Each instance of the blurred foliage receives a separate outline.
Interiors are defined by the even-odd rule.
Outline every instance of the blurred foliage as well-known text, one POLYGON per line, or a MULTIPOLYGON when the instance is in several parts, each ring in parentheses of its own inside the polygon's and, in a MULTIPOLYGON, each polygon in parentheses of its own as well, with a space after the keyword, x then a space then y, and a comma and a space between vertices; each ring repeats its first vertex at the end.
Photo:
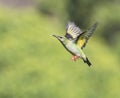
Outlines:
MULTIPOLYGON (((120 39, 119 40, 120 35, 119 31, 120 14, 118 13, 120 8, 117 0, 113 4, 113 1, 104 5, 99 4, 99 6, 95 4, 97 6, 93 8, 95 9, 91 9, 90 20, 83 19, 83 27, 81 23, 81 26, 85 29, 89 27, 89 26, 97 20, 99 21, 99 25, 96 31, 93 36, 84 50, 86 54, 89 58, 93 65, 93 66, 89 67, 80 60, 74 63, 71 59, 71 56, 62 46, 56 39, 51 36, 51 34, 57 34, 61 35, 65 33, 64 21, 67 17, 69 19, 70 17, 66 10, 67 5, 69 1, 60 1, 50 0, 52 1, 46 0, 38 0, 38 4, 37 7, 32 7, 25 9, 17 9, 6 7, 0 7, 0 98, 81 98, 120 98, 120 70, 119 61, 120 47, 119 43, 120 39), (46 4, 41 6, 43 11, 39 11, 35 9, 42 4, 46 4), (53 15, 45 14, 43 8, 49 12, 53 15), (112 42, 113 47, 108 46, 107 41, 111 43, 112 42), (89 21, 85 28, 84 26, 85 22, 89 21), (114 44, 112 40, 112 39, 114 39, 114 44)), ((88 1, 82 5, 87 5, 88 1)), ((75 19, 71 19, 76 22, 76 17, 75 19)))
POLYGON ((69 17, 73 22, 74 20, 76 24, 77 23, 80 27, 85 27, 87 25, 88 27, 88 22, 90 22, 91 15, 94 14, 92 12, 97 5, 98 5, 100 1, 92 0, 93 1, 83 0, 68 0, 68 3, 66 8, 69 15, 69 17))
POLYGON ((66 20, 67 12, 66 14, 65 8, 66 4, 66 0, 60 0, 62 1, 56 0, 36 0, 37 2, 37 8, 40 13, 50 16, 54 17, 58 17, 63 19, 66 20))
POLYGON ((120 3, 116 2, 114 3, 109 3, 103 6, 98 7, 98 10, 95 10, 96 15, 94 15, 94 19, 96 16, 100 21, 100 26, 101 24, 99 36, 103 38, 105 38, 103 39, 107 41, 106 42, 111 46, 112 44, 112 48, 115 44, 113 43, 117 43, 115 42, 119 40, 116 40, 116 36, 118 36, 120 32, 120 27, 119 29, 120 21, 120 14, 118 14, 118 13, 120 9, 119 5, 120 3))

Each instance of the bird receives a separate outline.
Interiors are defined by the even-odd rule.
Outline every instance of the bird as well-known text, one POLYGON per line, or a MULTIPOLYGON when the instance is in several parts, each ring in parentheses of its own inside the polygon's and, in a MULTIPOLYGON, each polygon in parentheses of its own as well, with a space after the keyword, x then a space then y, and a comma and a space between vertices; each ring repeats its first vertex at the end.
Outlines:
POLYGON ((88 66, 91 66, 92 65, 88 58, 83 51, 83 50, 85 47, 89 39, 92 35, 96 28, 98 24, 98 22, 96 22, 88 29, 82 32, 82 30, 73 22, 69 21, 67 24, 66 29, 66 34, 63 36, 61 36, 53 34, 54 37, 57 38, 67 51, 71 53, 73 55, 72 60, 75 61, 80 58, 81 59, 85 62, 83 63, 87 63, 88 66))

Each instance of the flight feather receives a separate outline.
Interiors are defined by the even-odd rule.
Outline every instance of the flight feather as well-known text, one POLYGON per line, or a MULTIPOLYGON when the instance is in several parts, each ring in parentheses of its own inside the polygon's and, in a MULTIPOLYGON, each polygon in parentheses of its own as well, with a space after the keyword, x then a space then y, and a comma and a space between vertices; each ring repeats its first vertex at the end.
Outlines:
POLYGON ((96 28, 98 24, 97 22, 93 24, 92 27, 81 34, 79 35, 76 41, 77 45, 81 48, 83 49, 86 45, 89 39, 92 35, 96 28))
POLYGON ((82 32, 80 28, 76 26, 73 22, 68 22, 66 29, 66 33, 65 37, 69 39, 76 40, 79 35, 83 33, 82 32))

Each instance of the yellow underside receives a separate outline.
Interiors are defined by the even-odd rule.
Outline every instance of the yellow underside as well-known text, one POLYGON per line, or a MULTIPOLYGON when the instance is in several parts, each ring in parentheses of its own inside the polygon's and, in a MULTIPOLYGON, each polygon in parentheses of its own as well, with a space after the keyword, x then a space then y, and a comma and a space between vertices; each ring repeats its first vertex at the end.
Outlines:
POLYGON ((77 44, 80 48, 85 44, 86 40, 87 39, 81 39, 79 40, 78 40, 77 44))

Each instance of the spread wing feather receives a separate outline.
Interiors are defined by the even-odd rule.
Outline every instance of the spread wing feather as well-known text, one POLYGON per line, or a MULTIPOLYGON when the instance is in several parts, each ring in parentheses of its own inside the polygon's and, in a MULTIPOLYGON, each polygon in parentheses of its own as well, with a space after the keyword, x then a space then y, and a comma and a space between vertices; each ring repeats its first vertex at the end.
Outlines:
POLYGON ((66 35, 65 36, 66 38, 74 40, 77 39, 77 38, 82 32, 80 28, 76 26, 73 22, 68 22, 66 29, 66 35))
POLYGON ((97 22, 95 23, 94 23, 92 27, 86 31, 81 34, 77 39, 76 42, 79 47, 83 49, 86 45, 87 43, 87 42, 92 35, 96 28, 98 24, 97 22))

